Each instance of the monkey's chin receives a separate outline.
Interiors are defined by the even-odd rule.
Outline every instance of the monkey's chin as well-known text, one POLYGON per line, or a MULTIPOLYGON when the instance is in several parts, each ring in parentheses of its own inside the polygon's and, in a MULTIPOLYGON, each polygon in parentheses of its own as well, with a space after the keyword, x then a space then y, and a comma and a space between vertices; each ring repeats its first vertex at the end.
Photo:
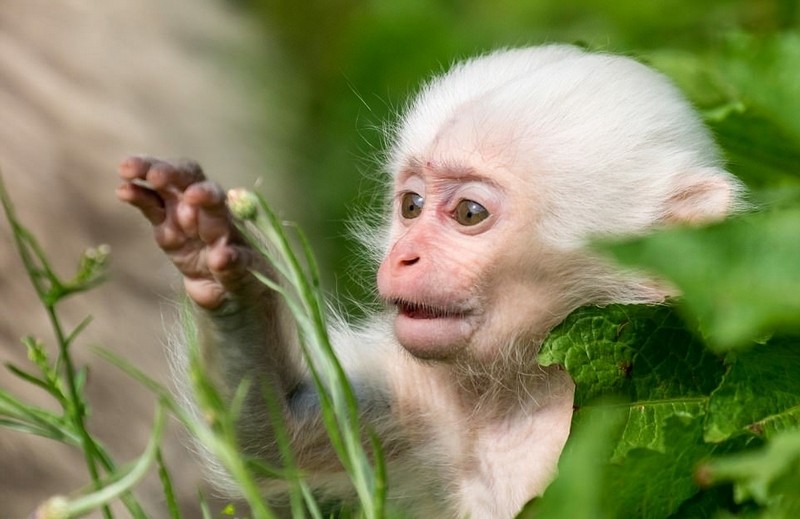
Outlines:
POLYGON ((425 360, 445 360, 450 358, 468 344, 474 328, 469 316, 417 317, 400 312, 396 316, 394 325, 396 337, 402 346, 414 357, 425 360))

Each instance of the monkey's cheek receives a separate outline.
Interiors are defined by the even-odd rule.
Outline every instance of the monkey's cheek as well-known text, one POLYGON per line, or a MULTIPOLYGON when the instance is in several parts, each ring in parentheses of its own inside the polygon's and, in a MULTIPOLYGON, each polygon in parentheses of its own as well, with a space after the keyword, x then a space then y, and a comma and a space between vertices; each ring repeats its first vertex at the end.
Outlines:
POLYGON ((468 344, 474 330, 474 324, 469 316, 454 316, 431 318, 416 318, 400 313, 396 316, 394 325, 396 337, 400 343, 409 353, 418 358, 429 360, 441 360, 450 357, 468 344))

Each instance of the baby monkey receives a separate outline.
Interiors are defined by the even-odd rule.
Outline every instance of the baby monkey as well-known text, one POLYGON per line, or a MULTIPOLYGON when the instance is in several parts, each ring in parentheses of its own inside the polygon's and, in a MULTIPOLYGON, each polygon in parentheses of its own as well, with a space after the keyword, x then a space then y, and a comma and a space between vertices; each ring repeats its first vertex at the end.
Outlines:
MULTIPOLYGON (((411 517, 461 518, 510 518, 548 485, 571 427, 573 384, 564 371, 538 366, 535 356, 545 335, 577 307, 590 304, 661 302, 671 292, 665 283, 612 266, 585 247, 590 238, 639 235, 664 225, 714 221, 740 209, 742 186, 722 168, 713 140, 693 110, 666 78, 633 60, 560 44, 495 52, 458 64, 423 87, 395 128, 386 166, 390 194, 385 228, 372 234, 366 252, 381 258, 376 283, 386 309, 354 325, 332 318, 331 338, 357 394, 363 420, 379 433, 386 455, 390 502, 411 517)), ((195 304, 202 351, 215 378, 230 396, 244 377, 266 384, 279 396, 297 462, 309 475, 309 482, 319 494, 346 501, 354 495, 322 427, 317 399, 300 355, 292 319, 280 296, 252 277, 251 269, 272 276, 271 268, 243 240, 232 223, 222 187, 206 178, 198 165, 131 156, 120 164, 119 199, 138 208, 154 227, 156 241, 182 273, 187 294, 195 304)), ((238 428, 246 451, 276 464, 281 460, 261 393, 255 392, 246 401, 238 428)), ((264 481, 264 494, 273 497, 286 490, 276 481, 264 481)), ((224 473, 217 470, 217 483, 225 487, 224 473)))

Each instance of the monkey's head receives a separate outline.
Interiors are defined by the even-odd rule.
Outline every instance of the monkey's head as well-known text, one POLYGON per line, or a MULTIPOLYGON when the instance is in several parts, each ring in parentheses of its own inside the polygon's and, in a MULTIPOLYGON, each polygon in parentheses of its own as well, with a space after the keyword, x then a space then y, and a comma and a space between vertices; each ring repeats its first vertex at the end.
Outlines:
POLYGON ((631 59, 585 52, 573 47, 557 45, 499 52, 462 63, 428 84, 414 101, 398 128, 388 165, 393 179, 392 214, 386 249, 377 275, 380 295, 397 309, 394 329, 401 345, 418 358, 447 360, 464 351, 487 362, 514 339, 538 340, 576 307, 591 303, 660 301, 668 294, 661 283, 615 269, 585 250, 586 241, 595 237, 636 235, 665 224, 718 220, 740 206, 741 185, 720 166, 715 144, 691 108, 666 78, 631 59))

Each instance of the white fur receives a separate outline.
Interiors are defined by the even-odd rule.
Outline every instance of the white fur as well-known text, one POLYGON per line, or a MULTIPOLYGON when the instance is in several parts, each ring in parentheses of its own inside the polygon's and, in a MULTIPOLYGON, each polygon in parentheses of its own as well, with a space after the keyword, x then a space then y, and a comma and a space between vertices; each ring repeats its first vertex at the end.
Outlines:
POLYGON ((424 156, 430 145, 455 125, 469 125, 486 134, 497 132, 508 138, 509 167, 521 167, 549 204, 549 217, 541 227, 555 244, 569 248, 582 244, 588 236, 639 233, 661 219, 665 211, 664 202, 681 189, 683 176, 723 179, 724 188, 734 194, 698 211, 709 216, 718 216, 737 208, 733 204, 742 188, 736 179, 720 168, 720 157, 710 135, 688 103, 664 76, 629 58, 587 52, 571 46, 549 45, 496 52, 458 64, 450 71, 427 84, 400 123, 389 160, 389 171, 395 175, 409 158, 424 156))

